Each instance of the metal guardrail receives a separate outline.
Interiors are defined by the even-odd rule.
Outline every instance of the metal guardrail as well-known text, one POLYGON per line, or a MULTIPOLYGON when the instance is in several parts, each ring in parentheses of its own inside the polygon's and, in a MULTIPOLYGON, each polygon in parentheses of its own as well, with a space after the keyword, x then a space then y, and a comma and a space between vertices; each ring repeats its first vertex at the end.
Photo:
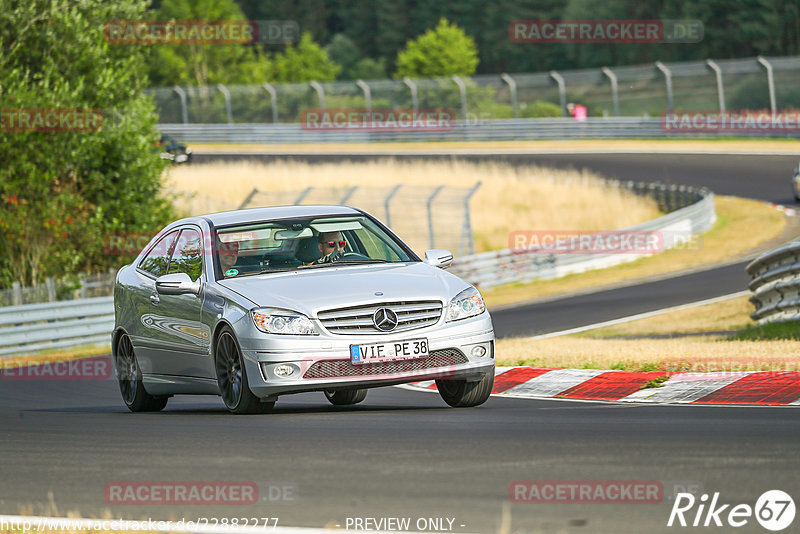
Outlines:
POLYGON ((484 120, 473 123, 458 121, 453 129, 446 131, 401 130, 395 131, 334 130, 316 131, 303 129, 299 123, 293 124, 159 124, 158 128, 164 133, 188 143, 257 143, 261 144, 411 142, 460 141, 500 141, 519 140, 605 138, 714 138, 727 136, 774 137, 795 137, 796 133, 789 130, 782 132, 773 129, 763 132, 755 132, 744 130, 727 133, 703 133, 687 131, 666 130, 658 117, 645 118, 635 117, 596 118, 591 117, 582 122, 571 118, 484 120))
MULTIPOLYGON (((566 254, 542 254, 535 251, 518 251, 503 249, 454 259, 451 272, 483 288, 515 282, 526 282, 538 279, 544 280, 616 265, 642 258, 642 253, 566 254)), ((668 238, 663 241, 663 250, 668 249, 689 241, 690 237, 710 229, 716 220, 713 194, 706 188, 697 189, 684 186, 623 182, 618 185, 641 194, 651 195, 674 211, 651 221, 616 231, 621 232, 659 232, 668 238)))
POLYGON ((748 287, 753 293, 750 298, 755 307, 755 311, 751 314, 751 318, 761 324, 800 320, 800 242, 796 242, 767 253, 754 260, 746 267, 746 271, 752 278, 748 287))
POLYGON ((0 308, 0 356, 6 356, 74 346, 110 344, 114 321, 113 297, 100 297, 69 301, 63 301, 7 307, 0 308))

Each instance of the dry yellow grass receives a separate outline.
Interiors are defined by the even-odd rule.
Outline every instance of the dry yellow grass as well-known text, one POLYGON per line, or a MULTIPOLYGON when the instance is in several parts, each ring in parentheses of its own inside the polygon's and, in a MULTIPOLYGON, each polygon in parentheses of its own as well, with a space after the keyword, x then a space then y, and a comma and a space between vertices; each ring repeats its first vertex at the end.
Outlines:
POLYGON ((687 371, 787 370, 800 370, 800 341, 741 341, 729 342, 718 336, 707 336, 699 338, 635 339, 595 339, 571 336, 537 340, 518 338, 501 339, 497 343, 497 365, 528 365, 540 367, 644 370, 687 371))
POLYGON ((712 264, 734 258, 779 235, 786 225, 785 215, 762 202, 734 197, 716 196, 715 200, 718 220, 714 228, 700 237, 693 246, 672 250, 615 267, 573 275, 549 281, 538 281, 525 284, 514 284, 483 290, 482 294, 490 307, 510 304, 562 293, 589 289, 712 264))
POLYGON ((55 349, 30 355, 11 356, 0 360, 0 370, 4 368, 16 368, 22 366, 31 366, 92 357, 110 354, 112 349, 110 346, 90 347, 80 347, 69 349, 55 349))
MULTIPOLYGON (((184 195, 178 206, 193 214, 237 208, 245 197, 255 188, 264 191, 299 191, 310 186, 317 188, 344 187, 359 185, 388 187, 397 184, 424 186, 439 185, 469 187, 480 181, 482 185, 471 201, 473 227, 475 234, 476 252, 508 248, 508 234, 515 230, 605 230, 633 225, 659 216, 655 203, 620 190, 603 186, 598 176, 586 171, 569 171, 537 167, 516 168, 506 164, 478 164, 456 161, 401 161, 385 159, 371 162, 315 165, 301 162, 284 161, 266 164, 249 162, 219 163, 176 167, 170 170, 166 187, 188 195, 196 194, 191 204, 184 195)), ((424 243, 416 244, 412 241, 411 246, 420 252, 426 248, 424 243)), ((393 221, 393 227, 402 226, 402 221, 393 221)))

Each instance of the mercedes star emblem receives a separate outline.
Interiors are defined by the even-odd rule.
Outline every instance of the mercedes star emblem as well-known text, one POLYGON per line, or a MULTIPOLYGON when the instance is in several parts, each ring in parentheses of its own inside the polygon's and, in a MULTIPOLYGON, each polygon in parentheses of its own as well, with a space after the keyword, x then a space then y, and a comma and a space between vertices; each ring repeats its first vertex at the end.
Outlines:
POLYGON ((398 321, 397 314, 388 308, 378 308, 373 315, 373 322, 378 329, 382 331, 390 331, 397 327, 398 321))

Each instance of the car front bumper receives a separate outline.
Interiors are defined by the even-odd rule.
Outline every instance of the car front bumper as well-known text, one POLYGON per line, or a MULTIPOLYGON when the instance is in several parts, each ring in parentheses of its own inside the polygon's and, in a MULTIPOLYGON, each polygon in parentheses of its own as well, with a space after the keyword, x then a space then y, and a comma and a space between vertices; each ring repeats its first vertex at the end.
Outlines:
POLYGON ((333 335, 326 333, 316 336, 300 336, 266 335, 252 328, 239 337, 251 391, 259 397, 270 397, 282 394, 335 389, 355 389, 385 386, 434 379, 450 379, 478 381, 488 374, 494 374, 495 360, 494 335, 490 316, 487 312, 476 317, 448 323, 442 321, 432 326, 394 334, 370 335, 333 335), (350 361, 350 346, 357 344, 398 342, 422 338, 428 339, 430 355, 423 358, 356 365, 350 361), (280 377, 275 372, 275 367, 288 364, 294 371, 290 376, 280 377), (473 348, 479 345, 486 349, 483 356, 473 355, 473 348))

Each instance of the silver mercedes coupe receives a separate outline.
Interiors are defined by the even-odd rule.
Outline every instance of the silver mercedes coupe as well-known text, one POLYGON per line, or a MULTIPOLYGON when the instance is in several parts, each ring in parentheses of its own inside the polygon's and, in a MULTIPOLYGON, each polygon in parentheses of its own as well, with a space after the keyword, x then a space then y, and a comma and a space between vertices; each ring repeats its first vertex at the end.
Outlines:
POLYGON ((494 382, 494 335, 491 319, 478 289, 445 270, 454 258, 447 250, 427 250, 424 261, 377 219, 358 209, 340 206, 285 206, 232 211, 181 219, 161 230, 132 263, 118 272, 115 289, 115 326, 112 339, 115 368, 123 400, 131 411, 160 411, 174 394, 208 394, 221 396, 228 410, 237 414, 268 412, 281 394, 321 391, 333 405, 351 405, 363 401, 369 388, 435 379, 441 398, 452 407, 472 407, 486 402, 494 382))

